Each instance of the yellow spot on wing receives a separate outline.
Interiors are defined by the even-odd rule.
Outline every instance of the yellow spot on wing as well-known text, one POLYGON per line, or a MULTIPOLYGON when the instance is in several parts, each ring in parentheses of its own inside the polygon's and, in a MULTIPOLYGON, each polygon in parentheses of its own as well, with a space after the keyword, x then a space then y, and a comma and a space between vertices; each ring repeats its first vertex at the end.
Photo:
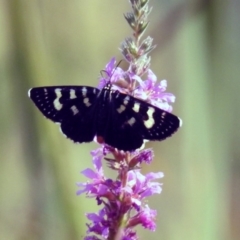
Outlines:
POLYGON ((62 109, 62 105, 59 100, 61 98, 62 94, 61 93, 61 89, 60 88, 56 88, 55 91, 56 97, 53 103, 55 109, 59 111, 60 110, 62 109))
POLYGON ((133 108, 134 111, 138 113, 140 108, 140 103, 136 102, 135 101, 133 108))
POLYGON ((153 114, 155 111, 156 110, 152 107, 149 107, 147 112, 148 118, 148 119, 144 121, 144 125, 147 126, 145 127, 149 129, 152 128, 155 123, 153 116, 153 114))

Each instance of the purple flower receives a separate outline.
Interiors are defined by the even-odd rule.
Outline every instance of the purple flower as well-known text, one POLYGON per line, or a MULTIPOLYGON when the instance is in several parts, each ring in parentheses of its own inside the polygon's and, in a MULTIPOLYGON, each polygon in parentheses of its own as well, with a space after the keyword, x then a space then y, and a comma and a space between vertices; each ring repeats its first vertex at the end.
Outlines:
POLYGON ((156 226, 155 221, 157 213, 156 210, 151 210, 147 204, 142 210, 141 212, 140 212, 129 221, 129 226, 133 227, 139 224, 143 226, 143 227, 148 229, 152 231, 154 231, 156 230, 156 226))
POLYGON ((153 159, 154 156, 153 151, 152 149, 144 149, 142 150, 138 150, 133 153, 133 157, 130 162, 129 164, 130 166, 134 166, 139 163, 140 163, 140 164, 144 162, 148 164, 150 164, 153 159))
POLYGON ((79 183, 77 184, 81 189, 77 191, 78 196, 79 195, 83 193, 87 193, 89 195, 87 196, 95 197, 99 195, 100 194, 106 194, 107 190, 107 185, 106 187, 103 183, 106 181, 102 167, 102 159, 103 155, 102 152, 102 148, 98 148, 100 149, 94 150, 91 153, 93 157, 93 161, 92 159, 93 165, 95 170, 90 169, 88 168, 82 171, 81 173, 92 181, 91 183, 87 182, 88 183, 79 183))
POLYGON ((132 203, 136 204, 136 206, 140 206, 143 199, 150 196, 154 194, 160 194, 162 190, 161 185, 160 183, 156 182, 150 182, 153 180, 164 177, 162 172, 156 173, 150 173, 145 176, 140 173, 141 172, 136 170, 134 171, 129 171, 127 175, 128 177, 128 181, 126 186, 124 189, 126 193, 128 193, 131 198, 132 203))
POLYGON ((144 81, 140 82, 140 86, 134 91, 134 96, 140 99, 147 101, 153 105, 162 109, 166 111, 171 112, 173 107, 168 104, 171 103, 175 101, 175 97, 173 94, 165 92, 167 87, 167 81, 165 80, 159 81, 161 82, 157 84, 157 78, 155 74, 149 69, 147 79, 144 81))
POLYGON ((109 224, 106 219, 107 216, 106 213, 105 209, 101 209, 98 213, 99 214, 94 213, 90 213, 86 214, 87 218, 91 221, 92 221, 92 225, 87 225, 88 227, 88 233, 94 233, 100 235, 104 238, 106 239, 108 237, 109 233, 109 224))

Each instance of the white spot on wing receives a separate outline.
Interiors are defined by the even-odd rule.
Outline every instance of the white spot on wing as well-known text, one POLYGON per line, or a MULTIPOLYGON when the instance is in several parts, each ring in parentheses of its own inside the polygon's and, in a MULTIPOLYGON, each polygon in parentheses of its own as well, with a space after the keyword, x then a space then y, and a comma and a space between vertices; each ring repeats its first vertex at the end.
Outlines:
POLYGON ((134 111, 138 113, 140 108, 140 103, 136 102, 135 101, 133 108, 134 111))
POLYGON ((82 89, 82 96, 85 97, 86 97, 87 93, 87 89, 88 88, 84 87, 82 89))
POLYGON ((75 91, 76 90, 72 89, 70 91, 70 99, 74 99, 77 98, 76 95, 75 91))
POLYGON ((121 112, 125 111, 126 107, 124 105, 120 105, 120 106, 117 110, 118 113, 123 113, 121 112))
POLYGON ((133 117, 129 119, 128 122, 128 123, 131 127, 136 121, 134 117, 133 117))
POLYGON ((60 110, 62 109, 62 105, 59 100, 61 98, 62 94, 61 93, 61 89, 60 88, 56 88, 55 91, 56 97, 53 103, 55 109, 59 111, 60 110))
POLYGON ((183 122, 181 118, 177 118, 179 119, 179 127, 181 127, 183 123, 183 122))
POLYGON ((131 98, 127 95, 124 99, 123 103, 125 104, 123 105, 127 105, 130 99, 131 98))
POLYGON ((75 116, 78 112, 79 114, 79 111, 75 105, 74 104, 71 108, 72 111, 75 116))
POLYGON ((155 123, 153 116, 153 114, 155 111, 156 110, 152 107, 149 107, 147 112, 148 118, 148 119, 144 121, 144 125, 147 126, 145 127, 149 129, 152 128, 155 123))
POLYGON ((84 103, 87 107, 91 106, 91 103, 89 102, 89 98, 84 98, 83 103, 84 101, 84 103))
POLYGON ((33 89, 29 89, 28 94, 29 99, 31 96, 31 90, 33 89))
POLYGON ((68 138, 66 134, 64 134, 61 128, 61 123, 59 123, 60 127, 59 125, 59 131, 67 138, 68 138))

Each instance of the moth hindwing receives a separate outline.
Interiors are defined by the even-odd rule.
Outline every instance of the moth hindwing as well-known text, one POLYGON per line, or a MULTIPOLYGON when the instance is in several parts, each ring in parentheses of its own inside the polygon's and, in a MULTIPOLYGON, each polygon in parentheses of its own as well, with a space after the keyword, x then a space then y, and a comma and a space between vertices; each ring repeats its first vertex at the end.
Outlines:
POLYGON ((95 136, 103 138, 105 143, 120 150, 129 151, 139 148, 143 143, 144 139, 152 141, 161 141, 172 135, 180 126, 180 119, 174 115, 156 107, 148 103, 130 96, 111 89, 108 85, 101 90, 92 87, 84 86, 67 86, 45 87, 32 88, 29 92, 29 96, 44 116, 56 123, 60 124, 61 132, 68 138, 79 143, 92 141, 95 136))

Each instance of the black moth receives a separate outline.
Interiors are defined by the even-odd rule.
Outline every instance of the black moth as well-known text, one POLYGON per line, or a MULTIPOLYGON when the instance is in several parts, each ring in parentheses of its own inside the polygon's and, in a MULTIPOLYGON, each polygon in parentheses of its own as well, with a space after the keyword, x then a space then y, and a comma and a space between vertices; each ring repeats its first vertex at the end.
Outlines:
POLYGON ((85 86, 63 86, 41 87, 33 88, 29 90, 29 96, 45 117, 60 125, 62 133, 68 138, 78 143, 93 141, 95 136, 102 138, 105 143, 120 150, 131 151, 140 148, 144 139, 152 141, 161 141, 172 135, 181 125, 181 120, 176 116, 158 108, 148 103, 128 95, 119 92, 119 91, 111 89, 111 84, 107 84, 102 90, 93 87, 85 86))

